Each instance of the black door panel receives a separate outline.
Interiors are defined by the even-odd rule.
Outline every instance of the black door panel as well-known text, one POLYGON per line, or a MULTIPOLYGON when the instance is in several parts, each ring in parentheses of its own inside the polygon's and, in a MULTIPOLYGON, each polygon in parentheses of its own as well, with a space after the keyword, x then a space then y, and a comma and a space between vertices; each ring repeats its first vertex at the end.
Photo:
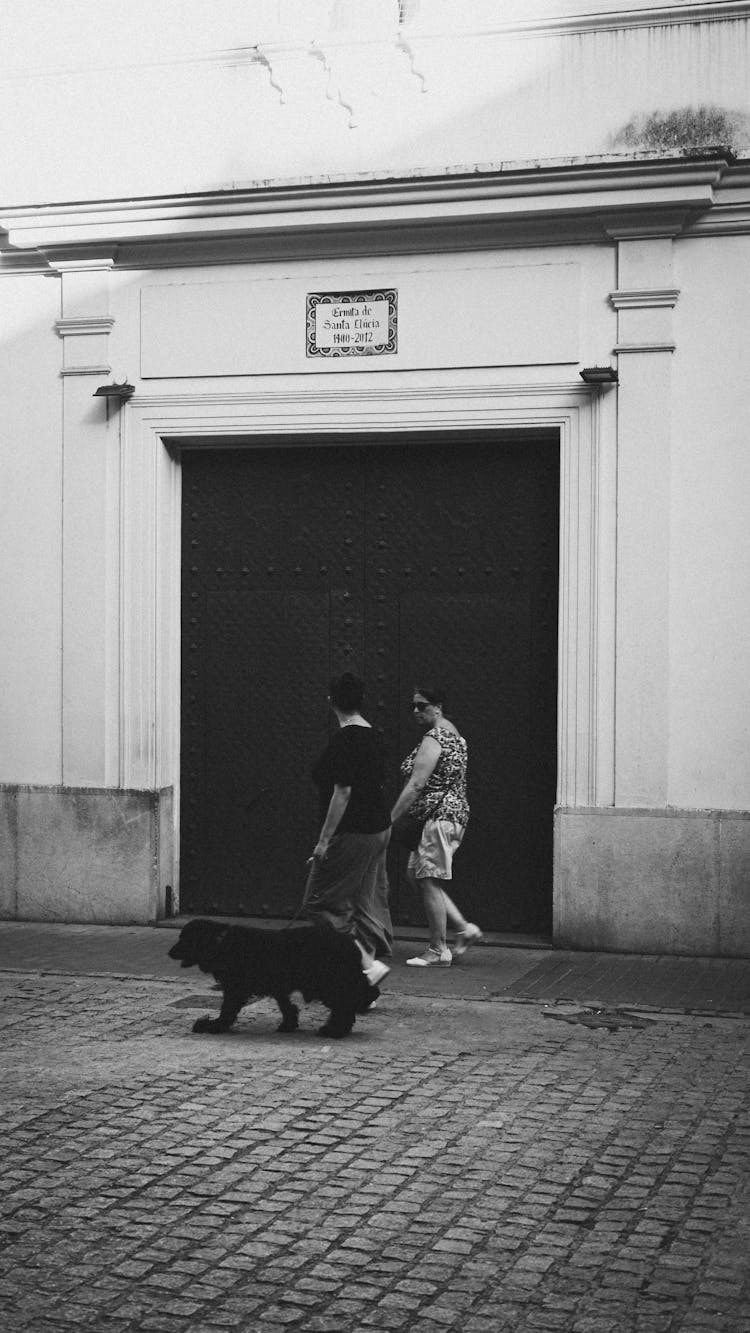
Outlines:
MULTIPOLYGON (((480 440, 465 436, 458 441, 378 445, 185 451, 183 462, 183 642, 182 903, 184 911, 290 917, 299 904, 318 819, 309 768, 327 740, 331 725, 325 698, 329 676, 348 668, 364 676, 367 686, 366 712, 385 738, 390 799, 398 793, 398 763, 418 739, 408 702, 415 684, 436 682, 450 689, 449 712, 469 741, 472 820, 455 867, 454 891, 466 914, 490 930, 547 931, 551 916, 552 826, 556 771, 556 656, 559 452, 555 441, 529 438, 480 440)), ((396 920, 423 923, 423 912, 403 874, 403 857, 391 853, 392 902, 396 920)))

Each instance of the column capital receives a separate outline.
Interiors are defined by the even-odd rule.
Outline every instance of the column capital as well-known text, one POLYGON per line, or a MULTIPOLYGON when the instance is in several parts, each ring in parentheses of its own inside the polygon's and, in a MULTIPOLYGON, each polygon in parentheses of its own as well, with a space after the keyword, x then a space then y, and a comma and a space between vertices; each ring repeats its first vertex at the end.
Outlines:
POLYGON ((80 316, 58 319, 54 326, 59 336, 63 338, 78 335, 86 335, 109 334, 115 322, 112 316, 91 316, 80 316))
POLYGON ((696 211, 706 211, 703 201, 700 209, 689 208, 669 209, 660 210, 655 215, 641 211, 630 213, 624 212, 615 219, 602 221, 603 230, 614 242, 626 241, 674 238, 682 233, 686 226, 695 219, 696 211))
POLYGON ((53 252, 43 248, 39 251, 46 259, 51 270, 58 273, 62 276, 77 273, 91 273, 110 270, 114 268, 117 256, 117 247, 109 246, 98 251, 93 251, 89 249, 84 257, 72 250, 69 257, 65 257, 57 248, 53 252))
POLYGON ((674 307, 677 303, 680 293, 680 289, 663 287, 663 288, 619 289, 611 292, 609 298, 614 309, 670 307, 674 307))
POLYGON ((54 327, 58 335, 63 341, 63 365, 60 372, 63 377, 85 375, 105 375, 110 374, 109 336, 116 322, 109 312, 109 275, 114 263, 112 251, 82 261, 71 259, 56 265, 61 281, 62 312, 54 327))

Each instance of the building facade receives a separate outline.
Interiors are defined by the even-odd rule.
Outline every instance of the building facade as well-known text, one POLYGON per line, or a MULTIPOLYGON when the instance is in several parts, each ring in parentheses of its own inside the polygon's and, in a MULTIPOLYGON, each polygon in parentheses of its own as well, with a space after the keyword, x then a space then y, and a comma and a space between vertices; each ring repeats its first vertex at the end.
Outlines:
MULTIPOLYGON (((103 59, 13 72, 16 123, 41 139, 32 163, 19 153, 0 211, 3 433, 3 664, 0 916, 33 919, 145 923, 176 910, 287 918, 297 910, 316 823, 309 768, 327 736, 327 680, 348 666, 366 677, 369 714, 384 736, 394 797, 400 760, 413 743, 407 704, 414 685, 434 677, 450 686, 450 711, 470 741, 473 820, 456 874, 461 901, 491 930, 550 936, 561 947, 734 955, 750 953, 750 524, 746 335, 750 327, 749 3, 468 5, 457 28, 446 4, 311 4, 304 29, 274 30, 279 7, 259 5, 253 22, 222 5, 225 30, 155 62, 139 49, 112 70, 105 153, 82 155, 75 116, 97 104, 103 59), (134 105, 148 108, 149 139, 131 145, 134 105), (62 123, 55 142, 40 130, 56 106, 62 123)), ((421 919, 394 857, 394 909, 402 922, 421 919)))

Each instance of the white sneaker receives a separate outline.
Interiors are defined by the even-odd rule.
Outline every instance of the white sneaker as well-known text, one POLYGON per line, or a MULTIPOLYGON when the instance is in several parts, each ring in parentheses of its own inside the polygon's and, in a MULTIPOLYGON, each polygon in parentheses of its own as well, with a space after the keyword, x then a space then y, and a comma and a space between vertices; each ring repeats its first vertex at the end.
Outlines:
POLYGON ((432 966, 450 966, 452 962, 452 955, 450 949, 446 948, 440 951, 429 946, 424 954, 410 958, 406 960, 407 965, 423 967, 432 966))
POLYGON ((476 925, 468 922, 465 931, 458 932, 455 944, 452 951, 454 956, 460 956, 464 954, 470 946, 479 942, 484 938, 481 929, 476 925))
POLYGON ((371 986, 376 986, 389 973, 390 969, 386 964, 379 960, 374 960, 367 969, 364 969, 364 974, 371 986))

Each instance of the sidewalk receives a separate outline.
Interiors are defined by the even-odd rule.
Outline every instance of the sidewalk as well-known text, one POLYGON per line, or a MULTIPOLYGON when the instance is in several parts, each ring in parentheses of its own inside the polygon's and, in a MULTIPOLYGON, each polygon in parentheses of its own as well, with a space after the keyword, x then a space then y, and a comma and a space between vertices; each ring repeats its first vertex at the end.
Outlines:
POLYGON ((268 999, 246 1006, 231 1033, 213 1037, 192 1033, 194 1019, 220 1004, 209 978, 167 959, 175 927, 117 927, 0 923, 0 1111, 3 1121, 3 1170, 0 1182, 0 1324, 4 1333, 484 1333, 750 1333, 747 1185, 750 1174, 750 1024, 750 962, 563 953, 496 943, 474 948, 461 964, 437 971, 405 967, 417 941, 403 938, 377 1007, 341 1042, 320 1039, 323 1006, 306 1005, 296 1034, 279 1034, 277 1006, 268 999))
MULTIPOLYGON (((549 1004, 564 1002, 603 1007, 621 1005, 698 1014, 750 1014, 750 959, 724 959, 560 951, 542 947, 519 947, 490 942, 476 947, 450 968, 421 969, 404 966, 406 958, 421 950, 425 937, 412 930, 398 933, 392 970, 385 984, 394 994, 485 1001, 533 1001, 549 1004)), ((111 926, 0 922, 0 969, 50 974, 175 979, 180 971, 166 955, 171 943, 170 934, 184 923, 178 919, 153 926, 111 926)))

